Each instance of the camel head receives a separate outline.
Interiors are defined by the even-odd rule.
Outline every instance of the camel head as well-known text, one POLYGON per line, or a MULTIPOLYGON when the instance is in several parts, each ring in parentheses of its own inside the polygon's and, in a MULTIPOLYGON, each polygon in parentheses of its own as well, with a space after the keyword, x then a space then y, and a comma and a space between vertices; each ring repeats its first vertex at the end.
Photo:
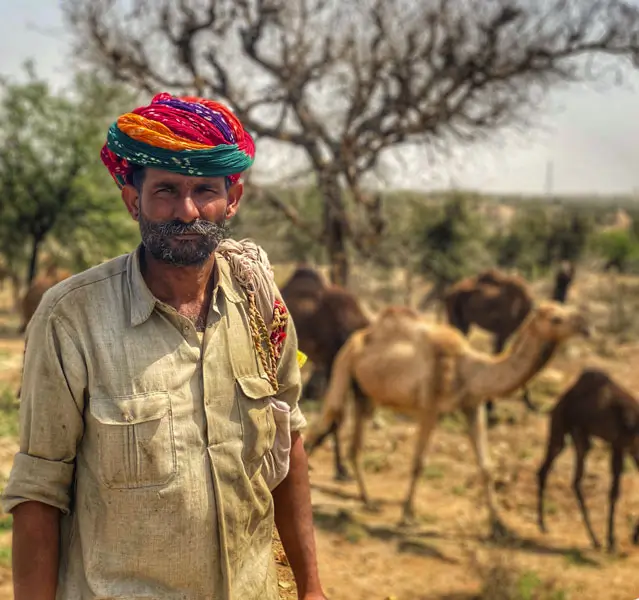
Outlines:
POLYGON ((560 342, 573 336, 580 335, 586 337, 590 337, 590 328, 582 312, 578 309, 552 301, 544 301, 534 308, 529 318, 529 325, 532 331, 547 341, 560 342))

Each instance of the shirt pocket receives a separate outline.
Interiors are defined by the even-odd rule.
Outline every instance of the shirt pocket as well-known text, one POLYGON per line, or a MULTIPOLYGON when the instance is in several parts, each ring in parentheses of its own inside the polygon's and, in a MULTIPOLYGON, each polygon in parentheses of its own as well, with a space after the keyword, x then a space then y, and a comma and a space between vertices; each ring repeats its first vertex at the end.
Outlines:
POLYGON ((98 471, 104 485, 110 488, 121 489, 132 489, 165 485, 173 479, 177 470, 177 464, 172 412, 169 394, 165 391, 115 397, 94 397, 90 399, 90 413, 97 422, 98 471))
POLYGON ((236 378, 237 386, 237 398, 242 428, 243 447, 242 454, 243 461, 250 471, 250 476, 256 471, 265 455, 273 446, 275 438, 275 425, 271 400, 273 393, 273 389, 270 383, 259 376, 241 376, 236 378))

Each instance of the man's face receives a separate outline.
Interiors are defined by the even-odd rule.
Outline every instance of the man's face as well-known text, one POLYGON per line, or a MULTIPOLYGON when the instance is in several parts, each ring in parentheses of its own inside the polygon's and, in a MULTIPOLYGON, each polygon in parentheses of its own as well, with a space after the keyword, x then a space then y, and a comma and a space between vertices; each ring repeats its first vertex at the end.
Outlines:
POLYGON ((145 174, 141 187, 125 186, 122 193, 130 213, 138 220, 143 243, 146 249, 157 259, 176 266, 191 266, 203 264, 212 254, 226 233, 226 220, 233 216, 237 210, 242 191, 242 184, 237 184, 228 189, 224 178, 193 177, 156 169, 145 169, 145 174))

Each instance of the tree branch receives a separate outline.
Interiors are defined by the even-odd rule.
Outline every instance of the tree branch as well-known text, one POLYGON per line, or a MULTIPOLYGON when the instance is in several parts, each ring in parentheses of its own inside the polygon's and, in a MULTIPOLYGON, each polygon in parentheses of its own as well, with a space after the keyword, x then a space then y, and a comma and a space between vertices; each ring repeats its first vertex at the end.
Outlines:
POLYGON ((381 226, 374 205, 361 190, 364 176, 377 166, 383 154, 406 143, 442 147, 447 143, 476 143, 530 119, 542 98, 555 84, 597 80, 601 76, 589 60, 594 57, 622 60, 639 67, 639 7, 630 0, 550 0, 523 2, 516 0, 431 0, 423 3, 404 0, 352 0, 346 3, 321 0, 64 0, 63 9, 75 38, 78 57, 145 91, 196 92, 226 101, 255 136, 287 142, 305 153, 319 180, 328 191, 323 201, 336 210, 326 212, 341 220, 356 248, 361 230, 354 230, 336 198, 335 186, 350 189, 356 204, 364 208, 370 232, 381 226))
POLYGON ((320 244, 324 243, 323 236, 318 234, 316 230, 300 216, 298 212, 292 207, 281 200, 278 195, 267 189, 259 187, 251 186, 247 191, 247 197, 253 199, 258 202, 265 202, 278 210, 298 229, 304 232, 311 239, 320 244))

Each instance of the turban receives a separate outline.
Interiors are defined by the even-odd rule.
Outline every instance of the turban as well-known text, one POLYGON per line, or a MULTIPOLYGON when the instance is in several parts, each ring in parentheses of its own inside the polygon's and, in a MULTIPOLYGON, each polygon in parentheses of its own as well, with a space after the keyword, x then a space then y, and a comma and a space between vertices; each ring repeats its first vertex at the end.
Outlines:
POLYGON ((130 181, 129 177, 137 167, 151 167, 193 176, 226 177, 234 184, 239 178, 241 173, 250 167, 254 161, 255 147, 253 139, 230 109, 217 102, 192 96, 176 97, 164 92, 153 97, 150 105, 136 108, 131 112, 121 115, 109 128, 106 142, 101 151, 101 159, 120 188, 130 181))

